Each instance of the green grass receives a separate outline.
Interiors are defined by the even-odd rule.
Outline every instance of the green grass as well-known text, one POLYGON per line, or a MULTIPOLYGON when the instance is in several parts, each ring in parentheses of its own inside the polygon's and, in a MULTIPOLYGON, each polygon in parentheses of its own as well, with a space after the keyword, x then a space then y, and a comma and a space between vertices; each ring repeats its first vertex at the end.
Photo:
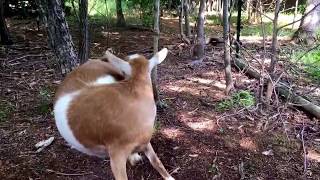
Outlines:
POLYGON ((318 47, 313 50, 307 53, 306 54, 306 50, 299 50, 293 53, 292 58, 293 56, 293 62, 295 62, 301 65, 304 70, 306 71, 309 76, 310 79, 318 81, 320 80, 320 47, 318 47))
MULTIPOLYGON (((139 24, 150 27, 153 23, 153 0, 142 0, 140 6, 132 1, 123 1, 122 4, 123 13, 127 24, 139 24)), ((95 0, 97 1, 89 1, 88 8, 89 19, 90 23, 101 25, 106 25, 115 26, 116 22, 116 6, 115 1, 95 0)), ((68 17, 68 22, 72 24, 73 22, 74 24, 78 23, 74 15, 68 17)), ((78 4, 75 0, 75 9, 72 9, 73 14, 78 13, 78 4)), ((71 2, 67 2, 66 5, 72 7, 71 2)))
POLYGON ((229 110, 233 108, 242 107, 248 108, 254 105, 255 103, 255 97, 248 91, 241 90, 240 92, 234 93, 230 99, 227 99, 222 101, 217 104, 216 109, 219 111, 224 111, 229 110))
POLYGON ((52 97, 52 93, 50 89, 46 88, 41 88, 43 89, 40 89, 38 96, 39 102, 37 107, 36 108, 38 113, 41 114, 47 114, 51 112, 52 108, 52 103, 51 99, 52 97))

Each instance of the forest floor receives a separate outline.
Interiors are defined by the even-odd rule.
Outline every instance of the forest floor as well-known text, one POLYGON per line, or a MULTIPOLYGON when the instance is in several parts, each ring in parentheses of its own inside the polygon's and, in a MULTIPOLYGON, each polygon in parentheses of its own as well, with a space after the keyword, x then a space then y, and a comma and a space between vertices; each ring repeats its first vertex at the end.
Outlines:
MULTIPOLYGON (((304 173, 308 179, 320 179, 320 136, 319 121, 311 118, 303 112, 297 109, 286 108, 278 110, 268 110, 264 109, 262 114, 257 108, 235 108, 228 111, 220 112, 216 110, 216 104, 220 101, 226 99, 223 90, 224 79, 223 62, 223 51, 222 47, 207 46, 207 56, 201 64, 193 65, 190 56, 190 47, 179 48, 181 42, 176 33, 177 21, 165 20, 162 27, 165 31, 161 35, 161 46, 172 47, 166 61, 159 66, 158 71, 160 95, 167 106, 158 110, 156 132, 152 140, 155 150, 166 167, 177 180, 183 179, 198 180, 221 179, 253 179, 257 180, 270 179, 303 179, 304 173)), ((62 79, 57 70, 54 61, 54 57, 47 44, 46 35, 43 31, 37 31, 33 22, 28 21, 10 20, 10 29, 16 43, 11 46, 1 47, 0 52, 1 69, 0 73, 2 113, 0 117, 0 179, 113 179, 108 159, 104 160, 82 154, 68 147, 57 131, 52 114, 52 99, 56 88, 62 79), (54 142, 40 152, 36 152, 35 144, 54 136, 54 142)), ((152 52, 152 33, 148 31, 115 29, 110 32, 103 32, 102 28, 97 26, 93 30, 91 57, 100 57, 108 47, 112 47, 122 57, 128 53, 139 52, 149 56, 152 52)), ((128 166, 128 173, 129 179, 161 179, 160 175, 154 170, 148 161, 145 160, 133 167, 128 166)), ((258 82, 233 69, 233 75, 236 82, 236 90, 247 90, 257 94, 258 82)), ((73 36, 77 33, 73 27, 73 36)))

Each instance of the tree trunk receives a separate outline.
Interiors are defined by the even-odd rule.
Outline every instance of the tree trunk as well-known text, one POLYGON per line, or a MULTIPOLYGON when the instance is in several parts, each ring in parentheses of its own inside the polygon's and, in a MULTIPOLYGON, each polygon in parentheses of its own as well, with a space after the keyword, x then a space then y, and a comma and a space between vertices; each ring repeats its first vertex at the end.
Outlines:
POLYGON ((273 92, 273 90, 275 86, 275 84, 273 84, 273 80, 275 79, 275 70, 278 60, 278 41, 277 43, 278 28, 277 23, 278 25, 278 18, 280 10, 281 0, 276 0, 275 9, 275 13, 273 21, 273 35, 272 40, 271 51, 272 57, 271 55, 271 60, 269 68, 269 73, 270 77, 268 81, 266 96, 266 104, 269 105, 273 92))
POLYGON ((1 0, 0 3, 0 30, 1 44, 10 45, 13 43, 10 37, 8 28, 7 27, 6 22, 4 16, 4 8, 3 3, 5 3, 1 0))
POLYGON ((198 59, 202 60, 205 54, 205 35, 204 30, 205 12, 205 8, 206 0, 200 0, 200 6, 198 15, 197 26, 197 40, 196 44, 194 48, 193 56, 198 59))
POLYGON ((80 0, 79 4, 80 26, 80 32, 79 47, 79 51, 78 49, 79 55, 79 59, 81 64, 82 64, 88 60, 89 52, 89 41, 88 22, 88 0, 80 0))
POLYGON ((185 0, 184 3, 185 19, 185 25, 186 35, 189 39, 191 36, 191 32, 189 18, 189 6, 190 8, 189 4, 190 5, 189 1, 191 0, 185 0))
POLYGON ((65 19, 64 13, 62 9, 60 0, 46 0, 48 1, 38 0, 39 4, 41 4, 42 19, 46 26, 48 32, 48 36, 49 44, 57 58, 62 74, 65 74, 69 72, 78 65, 78 59, 76 55, 74 47, 67 23, 65 19))
POLYGON ((180 36, 183 37, 184 37, 183 21, 184 13, 183 7, 184 5, 184 0, 181 0, 181 4, 179 8, 179 26, 180 36))
POLYGON ((223 3, 223 29, 224 47, 224 58, 225 70, 226 88, 225 93, 228 95, 230 91, 233 87, 232 75, 231 68, 231 63, 230 38, 229 33, 230 35, 229 12, 228 6, 230 5, 230 1, 228 0, 224 0, 223 3))
POLYGON ((126 26, 126 24, 122 9, 122 1, 120 0, 115 0, 116 2, 116 6, 117 22, 117 26, 124 27, 122 26, 126 26))
MULTIPOLYGON (((155 32, 153 39, 154 37, 153 47, 153 51, 155 55, 158 52, 159 48, 159 40, 160 32, 159 25, 160 17, 159 19, 160 13, 160 0, 154 0, 154 34, 155 32)), ((152 71, 151 77, 152 81, 153 91, 155 101, 158 105, 160 98, 159 100, 159 95, 157 87, 157 67, 156 65, 152 71)))
MULTIPOLYGON (((299 0, 296 0, 295 5, 295 9, 294 14, 293 21, 295 21, 295 19, 298 13, 298 10, 299 0)), ((295 23, 292 24, 292 29, 294 29, 295 23)))
POLYGON ((305 43, 309 45, 314 43, 316 40, 316 32, 319 28, 320 22, 320 0, 307 0, 307 7, 303 17, 301 21, 300 26, 293 36, 293 39, 298 43, 304 42, 305 43))

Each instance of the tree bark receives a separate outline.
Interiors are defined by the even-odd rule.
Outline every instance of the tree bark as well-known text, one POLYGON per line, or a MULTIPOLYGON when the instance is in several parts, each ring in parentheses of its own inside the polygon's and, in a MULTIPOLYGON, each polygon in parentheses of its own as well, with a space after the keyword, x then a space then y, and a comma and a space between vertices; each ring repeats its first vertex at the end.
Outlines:
POLYGON ((80 33, 79 48, 78 53, 79 51, 79 59, 81 64, 85 63, 88 59, 89 55, 89 40, 88 21, 88 0, 80 0, 79 4, 80 26, 80 33))
MULTIPOLYGON (((160 30, 159 26, 160 16, 160 0, 154 0, 154 34, 155 32, 153 39, 154 37, 153 47, 153 51, 155 55, 158 52, 159 48, 159 42, 160 30)), ((154 99, 157 104, 159 103, 160 99, 159 100, 159 95, 157 87, 157 67, 156 65, 152 71, 152 72, 151 76, 153 89, 154 99)))
POLYGON ((198 15, 197 26, 197 40, 196 44, 194 48, 193 56, 198 59, 202 60, 205 54, 205 35, 204 30, 205 12, 205 8, 206 0, 200 0, 200 6, 198 15))
POLYGON ((57 61, 60 67, 61 73, 64 74, 68 73, 78 65, 78 59, 76 55, 74 47, 67 23, 65 19, 64 13, 62 9, 60 0, 49 0, 45 1, 41 0, 38 0, 39 4, 41 5, 42 19, 46 26, 48 34, 49 45, 53 51, 57 58, 57 61))
POLYGON ((320 0, 307 0, 307 7, 298 29, 294 34, 293 39, 298 43, 304 42, 305 43, 309 45, 315 43, 316 39, 316 32, 319 28, 320 22, 320 0))
POLYGON ((181 4, 179 8, 179 26, 180 36, 183 37, 184 37, 184 31, 183 24, 184 10, 183 11, 184 7, 183 9, 184 5, 184 0, 181 0, 181 4))
POLYGON ((10 37, 8 27, 7 29, 7 25, 4 17, 4 8, 3 3, 5 2, 1 1, 0 2, 0 30, 1 44, 7 45, 11 45, 13 43, 10 37))
POLYGON ((273 83, 273 81, 275 78, 275 70, 278 60, 278 41, 277 37, 278 33, 278 18, 280 10, 281 0, 276 0, 275 9, 275 13, 273 21, 273 35, 272 40, 271 51, 272 57, 271 55, 271 60, 269 68, 269 73, 270 77, 268 81, 266 96, 266 103, 267 105, 271 103, 270 102, 273 92, 273 90, 275 86, 273 83))
POLYGON ((189 1, 191 0, 185 0, 184 3, 185 20, 185 29, 186 33, 185 33, 188 38, 192 37, 191 36, 190 22, 189 19, 189 9, 190 5, 189 1))
POLYGON ((123 27, 126 26, 125 18, 124 17, 122 7, 122 1, 120 0, 115 0, 116 2, 116 6, 117 22, 117 26, 123 27))
POLYGON ((223 29, 224 47, 224 60, 225 70, 226 88, 225 93, 228 95, 230 91, 233 87, 232 73, 231 70, 231 63, 230 36, 230 32, 229 15, 229 11, 228 6, 230 5, 230 1, 228 0, 224 0, 223 3, 223 29))

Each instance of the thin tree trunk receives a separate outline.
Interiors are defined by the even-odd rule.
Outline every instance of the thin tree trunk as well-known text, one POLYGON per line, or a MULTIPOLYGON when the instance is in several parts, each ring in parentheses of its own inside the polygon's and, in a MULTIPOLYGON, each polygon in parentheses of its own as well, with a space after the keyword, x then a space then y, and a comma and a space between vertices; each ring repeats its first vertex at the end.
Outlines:
POLYGON ((8 27, 7 29, 7 25, 4 17, 4 8, 3 3, 5 3, 1 0, 0 3, 0 31, 1 43, 7 45, 11 45, 13 43, 10 37, 8 27))
POLYGON ((191 36, 191 32, 189 18, 189 9, 190 5, 189 1, 191 0, 185 0, 184 4, 185 18, 185 25, 186 35, 189 39, 191 36))
POLYGON ((275 77, 275 68, 277 64, 278 60, 278 51, 277 53, 278 47, 277 39, 278 31, 278 18, 280 9, 281 1, 282 0, 276 0, 275 10, 275 14, 273 22, 273 35, 272 40, 271 51, 272 57, 271 55, 271 60, 269 68, 269 73, 270 77, 268 81, 266 96, 266 101, 267 105, 269 105, 273 92, 274 86, 273 81, 275 77))
POLYGON ((64 13, 62 9, 60 0, 49 0, 45 1, 41 0, 38 0, 39 4, 41 4, 42 19, 46 26, 48 32, 48 36, 49 44, 57 58, 57 61, 60 67, 62 75, 69 72, 78 65, 78 59, 76 55, 74 47, 67 23, 65 19, 64 13))
MULTIPOLYGON (((159 41, 160 31, 159 27, 160 15, 160 0, 154 0, 154 32, 155 34, 153 38, 154 38, 153 47, 153 51, 155 55, 158 52, 159 48, 159 41)), ((154 98, 156 103, 159 103, 160 99, 159 100, 159 95, 157 87, 157 68, 156 65, 152 71, 151 77, 152 81, 154 98)))
MULTIPOLYGON (((295 5, 295 9, 294 13, 293 22, 294 22, 296 17, 298 13, 298 6, 299 0, 296 0, 295 5)), ((295 23, 292 24, 292 29, 294 29, 295 23)))
POLYGON ((122 1, 120 0, 115 0, 116 2, 116 6, 117 22, 117 26, 124 27, 122 26, 126 26, 125 18, 124 17, 122 7, 122 1))
POLYGON ((320 24, 320 0, 307 0, 307 7, 303 17, 301 21, 300 26, 293 36, 294 40, 298 43, 303 42, 309 45, 310 45, 316 42, 316 32, 319 28, 320 24))
POLYGON ((200 6, 198 15, 197 26, 197 42, 194 48, 194 51, 193 56, 198 59, 202 60, 205 54, 205 35, 204 30, 205 12, 205 8, 206 0, 200 0, 200 6))
POLYGON ((246 0, 246 7, 247 15, 248 19, 247 19, 249 23, 251 19, 251 11, 252 7, 251 6, 251 1, 253 0, 246 0))
POLYGON ((230 38, 229 33, 230 35, 229 12, 228 7, 230 3, 230 1, 228 0, 224 0, 223 3, 223 29, 224 47, 224 58, 225 70, 226 88, 225 93, 228 95, 230 91, 233 87, 232 75, 231 68, 231 59, 230 42, 230 38))
POLYGON ((184 37, 184 31, 183 24, 184 10, 183 11, 184 7, 183 9, 184 4, 184 0, 181 0, 181 4, 179 10, 179 15, 180 13, 179 20, 179 28, 181 37, 184 37))
POLYGON ((89 41, 88 22, 88 0, 80 0, 79 5, 80 24, 80 33, 79 48, 78 53, 79 51, 79 59, 81 64, 82 64, 88 60, 89 52, 89 41))

